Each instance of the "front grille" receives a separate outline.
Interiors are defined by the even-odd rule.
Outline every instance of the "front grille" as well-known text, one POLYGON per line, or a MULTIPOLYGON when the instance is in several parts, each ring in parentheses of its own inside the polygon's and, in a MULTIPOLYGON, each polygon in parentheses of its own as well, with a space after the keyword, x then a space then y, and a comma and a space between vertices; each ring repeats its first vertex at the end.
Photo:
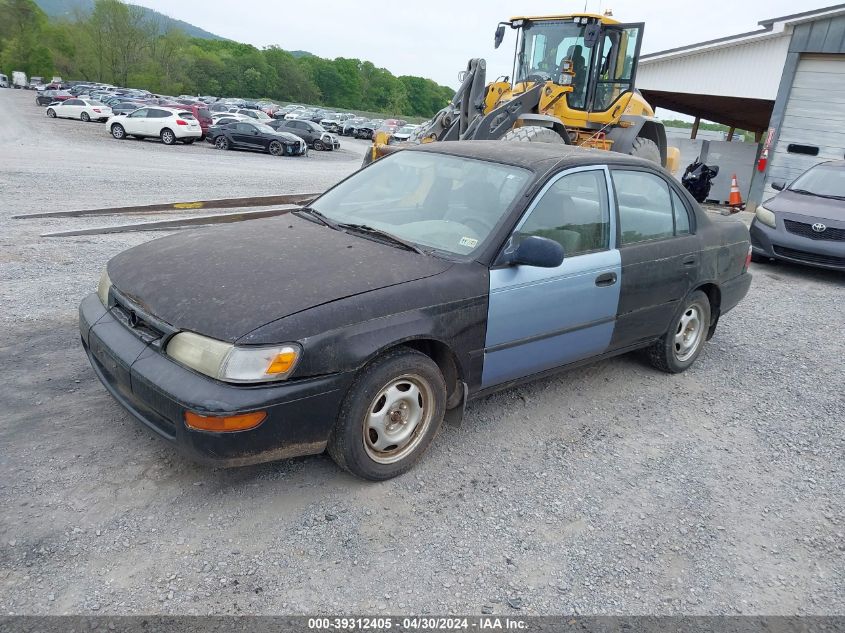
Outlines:
POLYGON ((804 237, 816 240, 845 241, 845 229, 828 226, 824 231, 818 232, 813 229, 811 224, 784 219, 784 224, 787 231, 804 237))
POLYGON ((840 267, 845 267, 845 257, 837 257, 806 252, 779 246, 773 246, 774 253, 787 258, 808 263, 840 267))

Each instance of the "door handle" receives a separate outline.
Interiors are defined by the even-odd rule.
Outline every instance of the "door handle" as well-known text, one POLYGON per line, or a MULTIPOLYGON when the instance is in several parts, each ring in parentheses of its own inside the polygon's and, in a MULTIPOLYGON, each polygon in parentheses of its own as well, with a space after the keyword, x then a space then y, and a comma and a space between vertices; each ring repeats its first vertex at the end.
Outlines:
POLYGON ((610 272, 598 276, 595 280, 595 285, 600 287, 609 286, 615 284, 617 280, 617 276, 615 272, 610 272))
POLYGON ((697 258, 693 256, 694 257, 689 257, 682 262, 683 266, 687 267, 694 266, 697 262, 697 258))

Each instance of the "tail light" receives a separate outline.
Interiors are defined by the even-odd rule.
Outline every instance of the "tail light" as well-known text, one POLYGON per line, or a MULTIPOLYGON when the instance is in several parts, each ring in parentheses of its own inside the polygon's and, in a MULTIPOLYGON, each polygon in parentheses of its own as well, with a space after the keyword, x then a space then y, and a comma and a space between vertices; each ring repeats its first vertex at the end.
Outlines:
POLYGON ((745 259, 743 270, 743 273, 747 271, 750 265, 752 258, 752 247, 750 244, 745 259))
POLYGON ((100 114, 101 110, 97 108, 93 108, 93 111, 100 114))
POLYGON ((189 124, 183 119, 177 119, 176 121, 177 125, 185 126, 189 124))

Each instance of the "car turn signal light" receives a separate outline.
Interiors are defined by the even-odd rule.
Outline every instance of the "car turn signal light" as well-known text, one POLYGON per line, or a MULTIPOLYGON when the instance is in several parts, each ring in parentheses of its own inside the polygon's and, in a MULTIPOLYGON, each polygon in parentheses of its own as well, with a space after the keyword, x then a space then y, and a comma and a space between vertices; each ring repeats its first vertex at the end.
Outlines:
POLYGON ((289 351, 284 351, 276 355, 270 363, 266 371, 266 374, 271 375, 282 374, 287 372, 291 369, 297 358, 298 354, 295 351, 291 350, 289 351))
POLYGON ((185 422, 190 428, 198 430, 220 432, 227 432, 242 431, 252 429, 258 426, 266 419, 267 415, 266 411, 259 411, 242 414, 231 415, 213 416, 204 415, 190 411, 186 411, 184 415, 185 422))

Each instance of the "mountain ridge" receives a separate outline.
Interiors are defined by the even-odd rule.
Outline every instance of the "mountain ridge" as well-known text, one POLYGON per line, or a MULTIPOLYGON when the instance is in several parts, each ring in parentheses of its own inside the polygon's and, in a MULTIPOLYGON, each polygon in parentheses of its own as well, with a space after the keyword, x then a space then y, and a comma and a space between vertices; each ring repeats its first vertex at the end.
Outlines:
MULTIPOLYGON (((33 0, 50 18, 73 18, 79 15, 88 15, 94 10, 95 0, 33 0)), ((163 31, 172 28, 177 28, 185 32, 188 36, 205 39, 220 40, 227 39, 184 21, 176 19, 149 8, 138 5, 131 5, 136 6, 143 10, 146 18, 156 20, 161 26, 163 31)))

